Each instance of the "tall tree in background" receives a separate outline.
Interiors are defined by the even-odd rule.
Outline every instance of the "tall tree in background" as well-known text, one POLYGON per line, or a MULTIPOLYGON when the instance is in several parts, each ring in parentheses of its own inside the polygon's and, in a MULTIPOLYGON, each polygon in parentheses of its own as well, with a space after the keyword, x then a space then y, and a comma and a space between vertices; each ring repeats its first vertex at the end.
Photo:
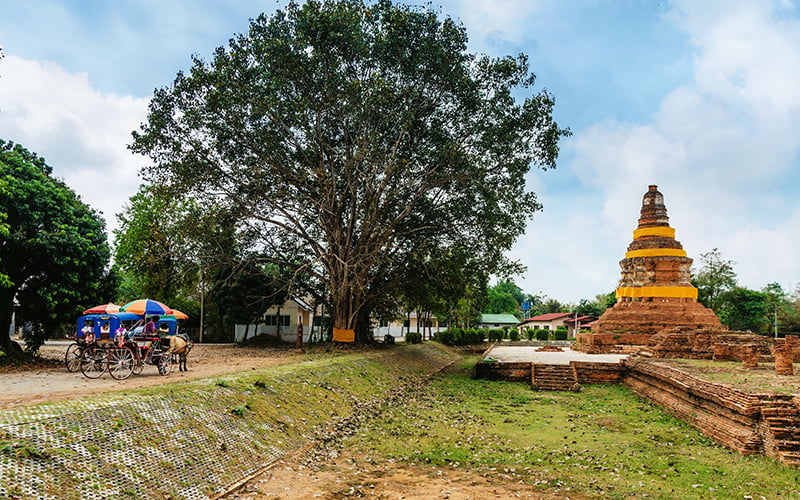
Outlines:
POLYGON ((732 290, 737 284, 737 277, 733 267, 734 261, 723 259, 718 249, 714 247, 712 251, 701 254, 699 258, 701 265, 699 271, 693 275, 692 283, 698 290, 698 301, 707 307, 713 310, 719 315, 723 306, 725 293, 732 290))
POLYGON ((723 305, 720 315, 721 321, 733 331, 750 331, 755 333, 764 334, 768 332, 770 322, 767 295, 764 293, 737 286, 723 294, 721 301, 723 305))
POLYGON ((84 309, 108 297, 103 285, 110 281, 106 271, 110 256, 103 219, 62 182, 52 177, 52 168, 41 158, 18 145, 0 140, 0 230, 2 237, 0 248, 0 348, 8 355, 20 354, 19 346, 11 340, 9 333, 13 312, 18 324, 29 323, 33 329, 27 331, 25 340, 29 350, 37 350, 46 337, 46 332, 72 321, 84 309))
POLYGON ((772 326, 772 332, 776 331, 774 323, 777 320, 777 329, 779 333, 795 333, 800 331, 800 313, 789 295, 778 282, 774 282, 767 285, 760 290, 765 296, 766 305, 769 322, 772 326))
POLYGON ((501 280, 494 286, 489 288, 488 295, 488 306, 486 312, 496 314, 514 314, 521 318, 521 305, 525 298, 520 287, 508 280, 501 280))
POLYGON ((122 214, 118 214, 119 228, 114 231, 115 266, 120 270, 128 288, 135 296, 121 298, 130 300, 143 297, 150 297, 169 304, 176 298, 187 281, 196 280, 197 268, 189 248, 189 230, 191 211, 188 203, 145 184, 130 199, 122 214))
POLYGON ((133 151, 149 155, 155 162, 145 173, 155 183, 168 184, 198 199, 223 199, 237 207, 244 223, 268 245, 279 240, 307 250, 306 259, 282 262, 314 277, 330 290, 335 328, 354 331, 380 288, 371 286, 384 276, 399 277, 408 255, 417 253, 423 244, 443 248, 469 243, 473 259, 496 273, 507 263, 504 254, 524 229, 524 221, 540 208, 533 194, 525 191, 524 178, 531 166, 554 168, 560 137, 569 134, 552 120, 553 97, 546 92, 530 93, 534 79, 524 55, 495 59, 468 54, 466 29, 428 9, 396 5, 386 0, 371 4, 356 0, 292 3, 284 10, 252 20, 249 33, 232 38, 229 48, 218 48, 211 63, 196 59, 189 74, 179 73, 172 86, 155 91, 147 122, 134 136, 133 151), (529 95, 519 104, 514 96, 529 95))

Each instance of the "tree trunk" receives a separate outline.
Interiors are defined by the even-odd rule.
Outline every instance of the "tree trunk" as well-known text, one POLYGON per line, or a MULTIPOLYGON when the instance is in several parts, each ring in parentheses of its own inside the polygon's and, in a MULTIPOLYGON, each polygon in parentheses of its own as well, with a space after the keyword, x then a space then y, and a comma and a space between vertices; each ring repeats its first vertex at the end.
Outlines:
POLYGON ((13 303, 16 292, 16 288, 4 289, 4 293, 0 294, 0 328, 3 328, 0 332, 0 348, 8 357, 16 357, 22 354, 22 349, 18 343, 11 340, 11 323, 13 312, 13 303))

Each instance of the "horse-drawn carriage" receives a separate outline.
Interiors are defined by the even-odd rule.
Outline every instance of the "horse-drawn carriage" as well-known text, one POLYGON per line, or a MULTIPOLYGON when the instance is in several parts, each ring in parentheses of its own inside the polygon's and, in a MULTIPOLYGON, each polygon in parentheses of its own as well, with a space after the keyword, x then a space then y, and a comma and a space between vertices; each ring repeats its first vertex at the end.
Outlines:
POLYGON ((160 317, 154 327, 144 328, 145 320, 151 315, 128 312, 88 313, 78 318, 75 342, 68 347, 65 356, 65 364, 68 371, 80 371, 89 378, 97 378, 107 371, 114 379, 121 380, 126 379, 132 374, 140 374, 146 366, 156 366, 160 375, 171 374, 173 355, 178 356, 184 370, 186 355, 191 348, 191 342, 185 337, 179 336, 177 318, 172 315, 160 317))

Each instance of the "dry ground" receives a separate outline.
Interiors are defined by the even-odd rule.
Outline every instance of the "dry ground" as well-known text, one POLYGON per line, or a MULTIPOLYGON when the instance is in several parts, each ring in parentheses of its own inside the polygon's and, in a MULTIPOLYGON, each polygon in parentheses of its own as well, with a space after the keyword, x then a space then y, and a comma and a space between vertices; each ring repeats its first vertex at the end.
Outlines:
MULTIPOLYGON (((319 451, 301 450, 271 465, 222 497, 228 499, 304 500, 317 498, 327 500, 361 498, 422 500, 427 499, 473 500, 484 499, 545 499, 586 498, 569 491, 545 490, 519 483, 501 472, 491 475, 480 475, 467 470, 443 468, 389 461, 378 463, 366 461, 363 457, 345 450, 328 451, 321 455, 319 451)), ((177 381, 211 377, 229 373, 297 362, 304 358, 302 352, 284 348, 245 348, 228 345, 204 345, 196 345, 189 359, 188 372, 174 372, 166 377, 159 376, 155 367, 146 367, 143 373, 123 381, 116 381, 106 374, 99 380, 89 380, 79 373, 68 373, 60 362, 56 368, 0 373, 0 408, 77 398, 83 395, 125 390, 177 381)), ((749 390, 763 391, 767 387, 780 387, 791 392, 800 393, 800 376, 787 377, 775 375, 772 367, 762 366, 757 370, 746 371, 733 364, 696 363, 679 361, 665 361, 672 365, 719 382, 749 390)), ((41 355, 57 362, 62 360, 67 344, 42 346, 41 355)))
POLYGON ((404 499, 411 500, 447 499, 452 500, 529 499, 556 500, 589 498, 567 492, 547 492, 528 485, 518 483, 512 478, 501 473, 494 476, 479 475, 466 470, 395 463, 396 462, 368 463, 360 456, 344 450, 342 454, 325 462, 309 465, 301 453, 283 459, 249 481, 242 488, 222 497, 226 499, 271 500, 303 500, 314 499, 333 500, 362 498, 386 500, 404 499))
POLYGON ((212 377, 224 374, 296 362, 302 358, 303 352, 285 348, 243 348, 228 344, 196 344, 187 361, 188 372, 177 372, 177 365, 173 366, 173 372, 167 376, 160 376, 155 366, 145 366, 142 374, 120 381, 115 380, 106 373, 99 379, 91 380, 79 373, 68 373, 62 362, 68 343, 42 345, 40 352, 42 357, 57 361, 54 368, 18 371, 7 371, 0 374, 0 408, 6 408, 78 398, 85 395, 127 390, 173 382, 212 377))

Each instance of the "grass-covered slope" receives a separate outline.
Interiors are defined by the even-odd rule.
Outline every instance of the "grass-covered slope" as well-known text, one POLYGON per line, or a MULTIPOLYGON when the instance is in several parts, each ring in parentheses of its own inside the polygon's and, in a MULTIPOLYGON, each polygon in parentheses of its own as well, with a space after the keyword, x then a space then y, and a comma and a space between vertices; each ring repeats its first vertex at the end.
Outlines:
POLYGON ((459 355, 434 342, 382 351, 331 357, 323 356, 315 360, 212 379, 182 383, 66 402, 0 411, 0 497, 39 498, 205 498, 246 475, 261 468, 348 416, 358 407, 383 398, 396 387, 425 376, 458 359, 459 355))

